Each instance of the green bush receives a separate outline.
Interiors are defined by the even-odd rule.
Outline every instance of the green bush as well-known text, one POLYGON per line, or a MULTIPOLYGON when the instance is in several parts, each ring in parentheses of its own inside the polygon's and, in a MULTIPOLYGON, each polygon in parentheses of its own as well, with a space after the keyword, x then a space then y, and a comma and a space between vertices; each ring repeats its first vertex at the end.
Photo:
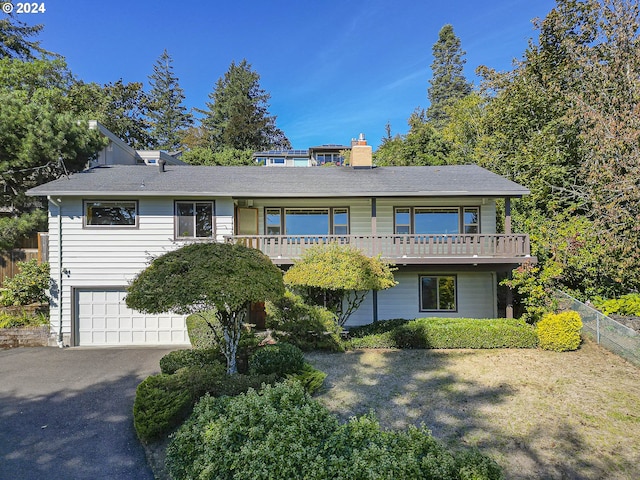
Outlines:
POLYGON ((616 299, 603 299, 599 297, 594 298, 592 301, 595 306, 606 315, 610 315, 615 314, 625 316, 640 316, 640 294, 636 293, 624 295, 616 299))
POLYGON ((320 389, 327 375, 326 373, 316 369, 309 363, 304 363, 302 370, 297 373, 289 374, 286 378, 297 381, 304 387, 305 391, 311 395, 320 389))
POLYGON ((452 318, 421 318, 410 321, 396 319, 354 329, 348 332, 356 337, 349 340, 348 346, 352 348, 432 348, 436 349, 457 348, 535 348, 538 341, 534 328, 522 320, 508 319, 474 319, 452 318))
POLYGON ((238 374, 230 376, 226 374, 226 368, 224 362, 214 362, 209 364, 186 366, 179 369, 173 374, 161 374, 148 377, 138 386, 134 403, 134 426, 140 440, 146 443, 157 439, 166 434, 181 423, 190 413, 194 404, 205 394, 209 394, 213 396, 234 395, 245 392, 250 388, 259 388, 264 384, 275 383, 277 375, 246 375, 238 374))
POLYGON ((138 385, 133 408, 134 424, 137 434, 141 441, 145 443, 158 438, 180 424, 190 413, 193 402, 190 392, 183 388, 178 377, 166 374, 159 374, 148 377, 138 385))
POLYGON ((273 338, 295 345, 304 351, 322 350, 335 351, 344 351, 340 336, 342 328, 337 324, 335 315, 324 307, 306 304, 300 296, 287 291, 282 298, 275 302, 267 302, 265 306, 267 315, 267 327, 273 330, 273 338))
POLYGON ((24 311, 18 314, 14 314, 5 312, 0 312, 0 328, 8 328, 27 327, 45 325, 49 325, 49 316, 44 313, 29 313, 24 311))
POLYGON ((286 343, 277 343, 279 344, 265 346, 257 350, 249 359, 249 372, 252 374, 275 374, 282 377, 288 374, 300 372, 304 365, 304 356, 302 351, 296 346, 286 343))
POLYGON ((225 362, 224 356, 217 347, 210 348, 199 348, 178 350, 170 352, 161 358, 160 363, 161 372, 167 374, 172 374, 181 368, 189 366, 202 366, 214 363, 225 362))
POLYGON ((544 316, 536 325, 536 331, 539 338, 539 344, 542 349, 560 352, 576 350, 580 346, 582 322, 579 314, 574 311, 568 311, 557 314, 550 313, 544 316))
POLYGON ((28 305, 36 303, 48 303, 48 299, 46 293, 50 285, 50 271, 49 264, 45 262, 40 264, 35 258, 26 262, 18 262, 19 272, 15 276, 4 281, 4 285, 5 289, 0 296, 0 303, 5 306, 18 305, 28 305))
POLYGON ((267 386, 260 392, 251 390, 236 397, 204 397, 195 408, 193 414, 174 435, 167 449, 167 467, 173 480, 198 478, 221 479, 235 478, 241 479, 302 478, 314 479, 347 478, 386 479, 392 478, 405 479, 409 478, 490 480, 503 478, 497 463, 477 452, 454 452, 448 450, 438 442, 423 428, 410 427, 406 432, 384 431, 372 415, 356 418, 343 425, 324 406, 312 399, 297 382, 287 382, 273 386, 267 386))

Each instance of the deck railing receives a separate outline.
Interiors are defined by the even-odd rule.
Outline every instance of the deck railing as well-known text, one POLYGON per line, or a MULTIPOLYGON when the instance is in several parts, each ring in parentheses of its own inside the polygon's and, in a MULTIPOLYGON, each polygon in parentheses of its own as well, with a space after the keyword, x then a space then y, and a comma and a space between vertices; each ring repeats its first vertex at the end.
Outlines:
POLYGON ((278 236, 258 235, 245 235, 225 236, 225 241, 231 243, 239 243, 249 247, 258 249, 274 260, 293 260, 299 258, 306 249, 315 245, 334 243, 343 245, 348 244, 354 246, 370 256, 380 255, 387 260, 422 263, 426 260, 439 258, 478 259, 486 259, 498 261, 502 259, 525 259, 530 256, 530 247, 528 234, 456 234, 424 235, 389 235, 330 235, 326 236, 310 235, 282 235, 278 236))

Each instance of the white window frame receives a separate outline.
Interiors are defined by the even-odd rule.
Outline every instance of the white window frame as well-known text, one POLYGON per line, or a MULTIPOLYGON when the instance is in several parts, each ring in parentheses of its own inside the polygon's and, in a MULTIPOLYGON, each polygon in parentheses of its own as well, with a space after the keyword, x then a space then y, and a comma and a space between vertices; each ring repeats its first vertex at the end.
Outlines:
POLYGON ((439 312, 454 313, 458 311, 458 282, 457 275, 453 274, 420 274, 418 283, 419 295, 419 312, 439 312), (452 278, 454 287, 454 308, 452 309, 442 308, 440 301, 440 279, 444 278, 452 278), (423 308, 423 278, 436 278, 436 302, 437 306, 435 309, 423 308))
POLYGON ((176 240, 209 240, 214 239, 216 234, 215 221, 215 202, 207 200, 174 200, 174 236, 176 240), (197 218, 197 204, 207 204, 211 206, 211 234, 207 236, 197 236, 196 220, 197 218), (180 217, 178 214, 178 204, 192 204, 194 213, 191 218, 193 219, 193 230, 194 236, 180 235, 180 217))

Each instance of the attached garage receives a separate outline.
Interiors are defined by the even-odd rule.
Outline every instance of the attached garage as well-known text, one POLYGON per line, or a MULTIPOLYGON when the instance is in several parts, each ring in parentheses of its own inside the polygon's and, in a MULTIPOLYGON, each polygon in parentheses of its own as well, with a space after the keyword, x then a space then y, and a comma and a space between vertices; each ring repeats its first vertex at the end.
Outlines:
POLYGON ((124 300, 126 293, 125 288, 76 288, 74 294, 75 300, 74 323, 74 345, 82 346, 135 345, 180 345, 189 343, 184 316, 171 314, 149 315, 132 310, 127 307, 124 300))

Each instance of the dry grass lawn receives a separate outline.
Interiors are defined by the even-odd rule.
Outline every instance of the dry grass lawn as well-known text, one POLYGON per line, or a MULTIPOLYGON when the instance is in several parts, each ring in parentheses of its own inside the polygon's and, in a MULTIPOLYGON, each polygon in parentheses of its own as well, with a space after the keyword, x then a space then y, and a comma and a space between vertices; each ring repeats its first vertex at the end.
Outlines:
POLYGON ((374 411, 383 426, 390 429, 404 428, 410 424, 427 426, 436 438, 452 446, 460 445, 475 446, 499 462, 508 479, 640 479, 640 369, 589 341, 576 352, 560 353, 531 350, 362 350, 339 354, 311 353, 306 356, 313 365, 329 374, 318 397, 329 409, 343 418, 374 411))

